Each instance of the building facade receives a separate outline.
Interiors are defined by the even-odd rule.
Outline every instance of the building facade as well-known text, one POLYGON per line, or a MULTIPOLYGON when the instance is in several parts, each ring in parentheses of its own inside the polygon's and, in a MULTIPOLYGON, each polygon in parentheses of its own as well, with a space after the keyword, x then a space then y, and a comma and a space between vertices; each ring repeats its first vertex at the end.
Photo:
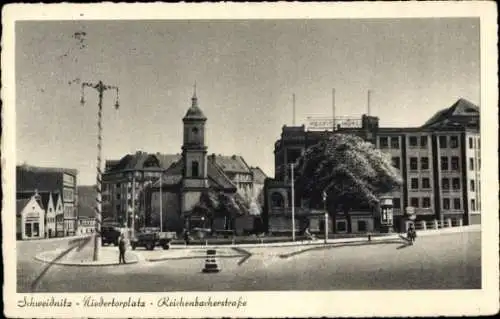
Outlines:
MULTIPOLYGON (((348 127, 336 126, 335 130, 313 131, 301 126, 283 127, 280 139, 275 144, 275 178, 266 180, 264 220, 270 231, 274 229, 291 229, 291 166, 306 149, 334 133, 354 134, 372 143, 378 148, 391 156, 394 168, 399 169, 404 180, 403 185, 392 193, 394 206, 394 222, 396 228, 400 228, 406 207, 414 207, 419 220, 440 220, 451 218, 456 224, 460 218, 464 224, 480 223, 480 151, 479 108, 466 100, 460 99, 450 107, 439 112, 420 127, 384 128, 378 126, 378 118, 364 115, 360 120, 350 119, 348 127)), ((339 232, 347 231, 347 219, 351 218, 352 232, 373 231, 377 226, 377 216, 372 212, 361 209, 350 212, 348 216, 337 215, 336 225, 331 225, 339 232)), ((321 207, 312 207, 299 196, 295 199, 296 216, 304 216, 316 225, 321 223, 321 207)), ((319 225, 316 229, 321 229, 325 225, 319 225)))
POLYGON ((59 168, 38 167, 25 165, 16 166, 16 189, 18 193, 33 193, 37 191, 41 193, 48 192, 55 194, 57 193, 61 195, 62 208, 64 212, 62 217, 58 217, 63 221, 62 235, 66 236, 75 234, 77 225, 76 201, 77 193, 77 170, 73 169, 59 168))
POLYGON ((16 198, 16 236, 18 240, 37 239, 43 239, 45 236, 45 212, 41 204, 41 198, 39 194, 35 192, 29 196, 21 195, 16 198))
POLYGON ((138 151, 134 154, 129 154, 118 160, 110 160, 106 161, 105 168, 102 178, 102 201, 103 217, 118 222, 122 225, 126 224, 131 225, 132 211, 143 213, 138 216, 145 216, 144 212, 147 205, 146 189, 159 179, 162 173, 167 169, 175 162, 181 158, 180 154, 168 155, 157 153, 149 153, 138 151))
POLYGON ((56 223, 55 222, 55 218, 54 199, 53 194, 49 192, 39 193, 41 200, 41 205, 45 212, 44 219, 44 225, 45 232, 44 237, 47 238, 55 237, 56 235, 55 227, 56 223))

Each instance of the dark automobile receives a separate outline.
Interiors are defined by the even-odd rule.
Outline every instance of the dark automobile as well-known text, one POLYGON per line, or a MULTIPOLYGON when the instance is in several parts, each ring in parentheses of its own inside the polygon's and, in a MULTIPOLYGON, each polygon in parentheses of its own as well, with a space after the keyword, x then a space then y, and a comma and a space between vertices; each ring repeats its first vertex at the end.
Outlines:
POLYGON ((177 237, 175 232, 159 232, 160 229, 155 227, 146 227, 140 229, 131 240, 131 244, 133 251, 138 247, 144 247, 148 250, 153 250, 156 246, 160 246, 166 250, 170 248, 170 242, 177 237))
POLYGON ((118 244, 119 238, 121 234, 121 232, 120 228, 113 226, 106 226, 102 225, 101 231, 102 245, 109 244, 114 244, 116 247, 118 244))

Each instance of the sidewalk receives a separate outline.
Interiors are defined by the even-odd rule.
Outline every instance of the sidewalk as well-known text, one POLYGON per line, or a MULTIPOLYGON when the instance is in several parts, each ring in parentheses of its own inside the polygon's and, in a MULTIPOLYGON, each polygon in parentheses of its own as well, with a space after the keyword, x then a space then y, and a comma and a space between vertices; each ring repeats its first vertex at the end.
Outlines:
MULTIPOLYGON (((99 259, 98 261, 93 261, 93 244, 92 242, 81 250, 75 248, 70 250, 70 247, 66 248, 43 252, 35 256, 35 259, 42 262, 68 266, 106 266, 119 265, 119 253, 118 249, 101 249, 99 259)), ((134 264, 143 260, 140 255, 130 251, 126 251, 125 258, 127 264, 134 264)))
MULTIPOLYGON (((292 242, 263 243, 243 244, 238 244, 234 245, 230 244, 202 245, 171 245, 169 250, 182 249, 197 249, 220 248, 243 247, 241 248, 264 247, 280 247, 293 246, 316 245, 320 245, 325 244, 324 239, 317 239, 315 240, 303 240, 292 242)), ((429 236, 449 233, 453 233, 471 231, 480 231, 482 225, 472 225, 470 226, 454 227, 448 228, 423 230, 417 231, 417 236, 429 236)), ((328 239, 326 244, 333 244, 363 242, 369 243, 367 235, 362 237, 333 239, 328 239)), ((385 236, 374 236, 371 238, 371 242, 378 241, 382 241, 398 239, 401 234, 397 233, 392 233, 385 236)))

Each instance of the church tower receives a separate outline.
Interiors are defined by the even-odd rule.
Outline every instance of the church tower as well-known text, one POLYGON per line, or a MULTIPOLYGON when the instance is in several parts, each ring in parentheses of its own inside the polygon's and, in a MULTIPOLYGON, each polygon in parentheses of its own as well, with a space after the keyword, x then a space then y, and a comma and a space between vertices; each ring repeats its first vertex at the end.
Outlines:
POLYGON ((196 86, 195 86, 191 105, 183 119, 183 134, 182 157, 184 170, 183 171, 181 203, 183 212, 189 211, 198 202, 201 192, 208 188, 207 167, 207 147, 205 144, 205 124, 207 119, 201 110, 198 105, 198 100, 196 94, 196 86))

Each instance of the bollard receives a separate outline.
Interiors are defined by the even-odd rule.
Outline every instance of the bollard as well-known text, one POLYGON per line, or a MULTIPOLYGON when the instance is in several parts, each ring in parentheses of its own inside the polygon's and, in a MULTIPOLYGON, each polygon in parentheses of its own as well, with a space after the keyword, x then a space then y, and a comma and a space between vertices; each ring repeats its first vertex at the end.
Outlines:
POLYGON ((216 250, 214 249, 208 249, 205 263, 205 267, 202 270, 203 273, 216 273, 220 271, 220 269, 218 266, 216 258, 216 250))
POLYGON ((439 224, 438 220, 434 220, 434 224, 433 222, 434 229, 437 229, 435 230, 439 229, 439 224))
POLYGON ((463 226, 463 220, 464 219, 460 218, 458 220, 458 226, 461 227, 463 226))
POLYGON ((452 222, 451 218, 448 218, 447 221, 447 227, 451 227, 450 228, 452 227, 452 222))

